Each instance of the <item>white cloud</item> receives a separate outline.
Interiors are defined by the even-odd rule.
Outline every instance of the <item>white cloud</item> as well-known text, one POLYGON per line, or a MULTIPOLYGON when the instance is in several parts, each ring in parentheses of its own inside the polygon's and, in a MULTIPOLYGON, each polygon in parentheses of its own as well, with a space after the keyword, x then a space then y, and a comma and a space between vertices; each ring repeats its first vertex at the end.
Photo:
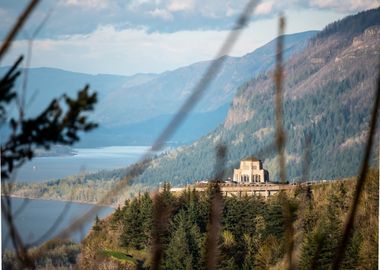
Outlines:
POLYGON ((174 12, 185 11, 189 11, 193 9, 194 8, 194 4, 192 0, 172 0, 168 5, 168 10, 174 12))
MULTIPOLYGON (((41 22, 41 18, 53 8, 54 13, 38 36, 45 38, 55 38, 62 35, 85 34, 94 32, 99 26, 112 25, 118 29, 146 27, 148 31, 169 32, 204 29, 209 30, 229 29, 234 23, 235 19, 244 8, 249 0, 127 0, 50 0, 42 2, 23 30, 33 32, 41 22)), ((315 11, 321 10, 325 12, 333 11, 345 14, 379 6, 380 0, 289 0, 285 1, 271 0, 262 0, 257 7, 255 14, 257 15, 254 19, 258 20, 275 16, 279 12, 290 10, 302 10, 309 7, 315 11)), ((24 8, 23 1, 9 1, 0 1, 0 7, 7 16, 0 15, 0 37, 6 35, 6 30, 10 28, 16 17, 24 8)))
POLYGON ((60 3, 61 5, 72 6, 76 6, 93 9, 103 9, 107 7, 107 1, 101 0, 61 0, 60 3))
MULTIPOLYGON (((35 40, 33 51, 32 66, 37 67, 41 66, 62 68, 68 70, 89 73, 134 74, 140 72, 161 72, 191 64, 198 61, 208 60, 213 58, 228 34, 229 30, 184 30, 170 33, 150 32, 148 28, 130 29, 117 29, 111 25, 99 27, 92 33, 84 35, 80 34, 67 36, 63 38, 35 40)), ((277 17, 252 22, 245 30, 229 55, 239 56, 250 52, 274 38, 277 33, 277 17)), ((325 11, 304 10, 302 13, 298 10, 285 13, 287 17, 287 33, 299 32, 309 30, 321 29, 327 24, 342 17, 342 14, 325 11)), ((10 52, 0 64, 7 65, 12 64, 18 55, 26 52, 26 41, 19 40, 14 43, 10 52)))
POLYGON ((226 16, 228 17, 236 15, 239 13, 239 10, 233 7, 229 1, 226 5, 226 16))
POLYGON ((148 13, 154 17, 158 17, 164 20, 169 21, 173 20, 173 16, 168 10, 164 9, 159 9, 157 8, 153 10, 148 12, 148 13))
POLYGON ((329 8, 342 12, 353 12, 368 9, 375 8, 379 6, 380 5, 380 1, 378 0, 310 0, 309 4, 313 7, 322 8, 329 8))
POLYGON ((274 5, 273 1, 263 1, 256 7, 255 14, 261 15, 265 15, 269 14, 273 11, 274 5))
POLYGON ((142 6, 145 4, 151 3, 150 2, 150 0, 132 0, 131 2, 130 0, 129 6, 128 4, 130 10, 135 11, 136 11, 142 6))
MULTIPOLYGON (((38 40, 34 42, 32 66, 37 67, 41 66, 54 67, 75 71, 90 73, 132 74, 140 72, 160 72, 173 69, 199 61, 212 59, 227 35, 229 31, 181 31, 173 33, 146 32, 146 30, 127 29, 119 31, 110 26, 100 28, 90 35, 75 35, 62 39, 50 39, 38 40)), ((263 40, 258 40, 256 35, 247 33, 237 45, 232 53, 236 55, 246 53, 263 44, 263 40)), ((8 64, 12 63, 18 54, 26 51, 26 41, 16 41, 3 63, 8 64)), ((262 38, 267 41, 272 37, 269 30, 268 36, 262 38)))

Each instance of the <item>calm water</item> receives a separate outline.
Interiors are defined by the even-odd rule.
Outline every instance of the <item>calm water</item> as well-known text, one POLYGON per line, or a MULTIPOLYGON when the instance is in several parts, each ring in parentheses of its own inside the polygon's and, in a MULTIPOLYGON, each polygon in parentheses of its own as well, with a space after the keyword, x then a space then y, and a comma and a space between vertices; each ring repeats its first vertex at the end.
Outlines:
POLYGON ((24 182, 37 182, 60 178, 80 173, 81 172, 95 172, 104 169, 113 169, 126 167, 139 159, 150 147, 145 146, 111 146, 113 147, 91 148, 82 148, 74 149, 78 154, 74 156, 42 157, 38 157, 33 159, 16 172, 16 180, 24 182))
MULTIPOLYGON (((44 241, 51 239, 54 235, 58 234, 61 230, 68 226, 72 221, 80 217, 94 206, 88 204, 70 203, 55 201, 33 200, 27 200, 26 206, 23 207, 25 201, 24 199, 12 198, 12 208, 14 214, 21 207, 23 208, 15 218, 15 224, 25 244, 41 244, 43 241, 38 241, 42 236, 44 241), (67 209, 56 227, 54 225, 54 231, 46 237, 43 237, 46 232, 51 228, 63 212, 66 207, 67 209)), ((8 228, 2 216, 2 224, 1 228, 2 234, 2 249, 13 249, 12 243, 8 236, 8 228)), ((84 238, 84 237, 92 226, 95 219, 95 215, 85 225, 81 231, 73 234, 71 239, 77 242, 84 238)), ((108 215, 112 213, 114 209, 107 207, 99 209, 98 215, 100 218, 108 215)))
MULTIPOLYGON (((144 146, 113 146, 115 147, 91 148, 81 148, 75 149, 78 155, 72 156, 46 157, 38 157, 29 162, 17 171, 16 178, 18 181, 29 182, 38 182, 65 177, 83 172, 95 172, 104 169, 111 169, 122 168, 138 160, 150 147, 144 146)), ((15 220, 16 225, 25 243, 30 244, 41 238, 54 223, 63 211, 67 203, 58 201, 28 200, 26 206, 19 214, 15 220)), ((57 233, 71 223, 71 221, 80 217, 92 207, 92 205, 74 203, 70 203, 69 209, 65 214, 59 223, 54 229, 54 233, 57 233)), ((8 230, 2 216, 2 243, 3 249, 12 248, 11 241, 8 240, 8 230)), ((72 240, 79 241, 87 234, 93 223, 95 217, 92 217, 80 233, 78 232, 72 236, 72 240)), ((12 198, 13 211, 17 211, 23 205, 24 199, 12 198)), ((112 212, 112 208, 103 208, 99 213, 99 217, 103 217, 108 215, 112 212)), ((52 238, 54 234, 50 234, 48 238, 52 238)), ((43 240, 47 240, 46 236, 43 240)))

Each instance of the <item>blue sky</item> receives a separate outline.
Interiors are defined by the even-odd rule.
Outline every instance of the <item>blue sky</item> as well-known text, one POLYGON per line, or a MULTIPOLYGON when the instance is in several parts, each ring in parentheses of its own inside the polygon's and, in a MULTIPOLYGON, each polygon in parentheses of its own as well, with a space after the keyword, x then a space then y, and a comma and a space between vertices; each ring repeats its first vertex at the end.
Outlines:
MULTIPOLYGON (((101 73, 130 75, 135 73, 160 72, 173 69, 199 61, 212 59, 239 14, 243 9, 247 0, 86 0, 45 0, 39 5, 13 45, 11 50, 0 65, 10 65, 20 53, 26 53, 27 41, 44 18, 49 14, 49 18, 34 40, 31 67, 54 67, 68 70, 94 74, 101 73)), ((250 52, 274 38, 277 32, 277 16, 282 11, 287 19, 286 33, 293 33, 311 30, 320 30, 327 24, 350 14, 380 5, 380 0, 291 0, 287 1, 265 0, 258 4, 250 21, 230 55, 240 56, 250 52)), ((27 0, 3 0, 0 4, 0 38, 2 41, 8 30, 27 3, 27 0)))

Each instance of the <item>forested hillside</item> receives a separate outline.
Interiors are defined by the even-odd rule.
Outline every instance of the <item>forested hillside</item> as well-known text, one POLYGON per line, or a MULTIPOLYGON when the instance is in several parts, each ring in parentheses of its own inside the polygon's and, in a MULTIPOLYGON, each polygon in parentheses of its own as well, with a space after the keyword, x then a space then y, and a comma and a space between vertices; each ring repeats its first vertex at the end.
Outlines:
MULTIPOLYGON (((297 54, 285 63, 284 125, 287 137, 286 144, 287 175, 289 180, 300 179, 302 174, 306 137, 310 135, 310 178, 315 179, 334 179, 357 174, 365 141, 375 85, 376 72, 379 68, 380 34, 380 8, 351 16, 328 26, 311 41, 305 50, 297 54)), ((272 72, 261 74, 239 88, 223 124, 214 131, 188 146, 179 147, 154 159, 142 175, 133 181, 137 188, 128 187, 131 192, 142 191, 148 188, 154 188, 166 181, 175 186, 213 177, 215 160, 215 147, 219 144, 224 144, 228 147, 227 160, 227 177, 232 177, 232 169, 238 167, 240 159, 253 155, 264 161, 264 167, 270 171, 270 180, 277 180, 277 157, 273 147, 274 133, 274 108, 273 104, 274 86, 272 80, 272 72)), ((124 176, 124 169, 69 178, 45 183, 29 185, 20 184, 14 187, 14 195, 36 198, 44 198, 95 202, 120 179, 124 176)), ((378 148, 378 132, 374 148, 378 148)), ((373 150, 372 163, 377 158, 373 150)), ((118 202, 118 198, 113 198, 112 203, 118 202)))
MULTIPOLYGON (((152 194, 142 193, 120 205, 112 215, 103 220, 96 218, 91 231, 80 246, 67 242, 53 240, 31 250, 31 256, 35 256, 37 269, 49 269, 56 267, 71 269, 75 266, 81 269, 137 269, 151 269, 152 260, 151 256, 153 240, 155 236, 154 213, 167 218, 161 232, 163 258, 160 265, 162 269, 204 269, 206 254, 206 238, 211 206, 211 185, 207 192, 198 192, 189 188, 177 197, 170 192, 170 186, 166 183, 159 197, 162 203, 159 209, 154 207, 152 194)), ((222 202, 221 225, 217 259, 218 269, 274 269, 281 270, 286 268, 283 198, 276 194, 268 198, 249 196, 224 197, 222 202)), ((343 232, 344 224, 352 202, 357 179, 353 178, 312 186, 300 185, 285 193, 291 206, 294 231, 294 260, 299 269, 330 269, 343 232)), ((354 224, 341 269, 377 269, 378 257, 379 171, 369 169, 354 224)), ((3 255, 3 265, 10 269, 18 269, 14 253, 8 252, 3 255)))
MULTIPOLYGON (((104 170, 96 173, 83 174, 70 176, 62 179, 58 179, 45 182, 35 183, 14 183, 11 194, 12 196, 24 198, 55 200, 91 203, 99 203, 105 196, 109 192, 114 189, 118 182, 133 170, 139 174, 146 168, 146 164, 137 164, 127 168, 121 169, 117 169, 109 171, 104 170)), ((123 203, 125 199, 133 197, 139 193, 148 191, 153 188, 136 183, 133 186, 131 181, 124 191, 119 194, 121 196, 107 197, 103 204, 108 205, 117 205, 123 203)))
MULTIPOLYGON (((289 180, 301 178, 303 162, 305 148, 305 139, 308 134, 311 138, 311 152, 310 175, 312 179, 332 179, 357 174, 364 147, 379 64, 380 38, 380 7, 351 16, 328 26, 311 41, 305 50, 297 54, 285 63, 284 116, 284 126, 286 134, 286 149, 287 173, 289 180)), ((175 185, 180 185, 199 179, 212 178, 215 160, 214 149, 219 143, 228 146, 227 166, 231 175, 232 168, 237 167, 240 159, 253 155, 264 161, 264 167, 269 170, 271 180, 278 180, 276 167, 277 163, 276 151, 261 151, 274 143, 274 85, 271 72, 262 74, 240 87, 234 99, 224 124, 208 135, 188 146, 179 148, 156 160, 137 181, 141 183, 155 185, 160 182, 168 181, 175 185)))
MULTIPOLYGON (((379 66, 380 36, 380 8, 351 16, 328 26, 311 41, 305 50, 297 54, 285 63, 284 125, 287 137, 286 144, 287 175, 289 181, 300 179, 302 174, 306 135, 310 136, 310 154, 311 158, 309 166, 311 179, 332 179, 356 175, 361 161, 371 109, 376 77, 379 66)), ((134 187, 130 187, 124 195, 128 196, 135 192, 156 188, 160 183, 169 182, 174 186, 180 186, 201 179, 208 179, 214 177, 215 147, 219 144, 225 144, 227 148, 227 177, 232 177, 232 169, 238 167, 240 159, 253 155, 264 161, 264 167, 269 170, 271 182, 277 180, 277 157, 273 147, 274 133, 274 87, 272 79, 272 72, 261 74, 239 88, 223 124, 214 131, 188 146, 182 146, 155 158, 141 176, 133 180, 134 187)), ((44 198, 95 202, 118 181, 124 177, 126 169, 80 176, 76 176, 45 183, 29 185, 18 184, 13 190, 14 195, 36 198, 44 198)), ((378 149, 378 133, 377 131, 374 148, 378 149)), ((372 163, 376 160, 376 151, 372 151, 372 163)), ((118 202, 120 198, 111 198, 110 203, 118 202)))
MULTIPOLYGON (((217 258, 218 269, 286 269, 284 225, 284 219, 280 196, 275 195, 267 200, 259 197, 224 197, 221 223, 222 227, 219 243, 219 254, 217 258)), ((343 229, 345 219, 352 200, 355 180, 347 180, 313 187, 300 186, 288 193, 294 219, 295 239, 294 251, 296 263, 300 269, 330 269, 343 229)), ((152 198, 146 194, 128 201, 110 217, 101 221, 97 220, 90 235, 84 240, 79 261, 80 267, 84 269, 95 269, 100 266, 115 269, 148 269, 152 262, 150 255, 154 235, 153 218, 154 212, 152 198)), ((160 215, 166 213, 168 217, 167 224, 161 232, 163 257, 161 261, 161 269, 204 269, 207 225, 210 213, 210 193, 199 193, 189 189, 176 198, 166 188, 161 195, 163 204, 160 215)), ((370 171, 351 237, 341 269, 377 269, 378 251, 378 235, 376 234, 378 226, 378 171, 370 171)))

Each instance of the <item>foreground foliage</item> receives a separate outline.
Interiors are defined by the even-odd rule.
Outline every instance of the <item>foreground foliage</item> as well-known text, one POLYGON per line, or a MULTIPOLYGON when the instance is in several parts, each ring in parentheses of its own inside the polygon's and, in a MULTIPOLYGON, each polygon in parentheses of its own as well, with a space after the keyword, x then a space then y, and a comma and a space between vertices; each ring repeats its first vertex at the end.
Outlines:
MULTIPOLYGON (((39 247, 33 248, 28 252, 30 256, 34 261, 36 269, 72 269, 75 264, 77 263, 77 259, 80 252, 80 245, 69 241, 56 240, 52 240, 47 242, 39 247)), ((2 269, 6 269, 10 270, 15 269, 22 269, 22 265, 18 261, 16 255, 10 251, 6 251, 2 256, 2 269)))

